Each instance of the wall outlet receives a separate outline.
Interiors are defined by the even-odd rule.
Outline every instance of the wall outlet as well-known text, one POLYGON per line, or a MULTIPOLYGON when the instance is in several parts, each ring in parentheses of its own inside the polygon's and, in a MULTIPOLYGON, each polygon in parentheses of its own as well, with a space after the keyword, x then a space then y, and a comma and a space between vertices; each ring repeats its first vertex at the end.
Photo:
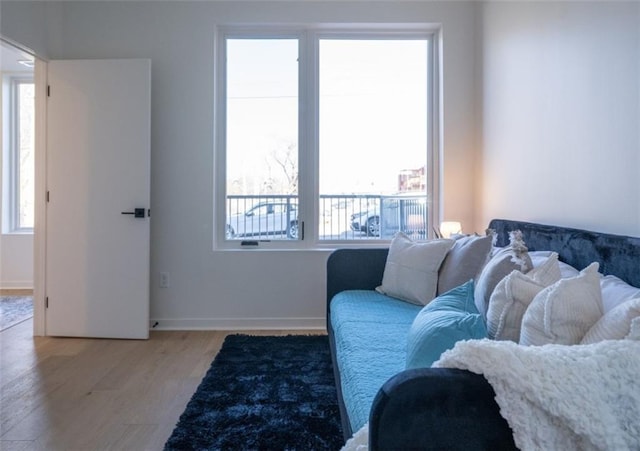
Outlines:
POLYGON ((160 272, 159 275, 159 284, 160 288, 168 288, 169 286, 169 273, 167 272, 160 272))

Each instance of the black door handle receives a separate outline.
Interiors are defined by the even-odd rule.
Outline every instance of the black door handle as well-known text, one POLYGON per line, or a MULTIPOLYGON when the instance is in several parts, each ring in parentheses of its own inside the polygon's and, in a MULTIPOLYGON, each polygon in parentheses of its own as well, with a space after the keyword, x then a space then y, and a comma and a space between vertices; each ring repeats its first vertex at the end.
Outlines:
POLYGON ((136 218, 145 218, 145 209, 143 208, 135 208, 133 212, 121 212, 121 214, 126 215, 132 215, 136 218))

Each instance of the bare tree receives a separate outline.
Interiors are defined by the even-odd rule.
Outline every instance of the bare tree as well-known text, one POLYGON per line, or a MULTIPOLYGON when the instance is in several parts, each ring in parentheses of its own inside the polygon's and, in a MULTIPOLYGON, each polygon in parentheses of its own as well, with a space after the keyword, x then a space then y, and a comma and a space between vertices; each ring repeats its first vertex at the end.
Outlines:
POLYGON ((284 147, 273 149, 270 154, 266 159, 266 163, 269 169, 270 176, 267 184, 273 189, 278 185, 284 194, 293 194, 297 193, 298 185, 298 170, 297 145, 294 143, 289 143, 284 147), (271 175, 273 166, 280 169, 280 177, 271 175), (276 183, 277 180, 281 183, 276 183))

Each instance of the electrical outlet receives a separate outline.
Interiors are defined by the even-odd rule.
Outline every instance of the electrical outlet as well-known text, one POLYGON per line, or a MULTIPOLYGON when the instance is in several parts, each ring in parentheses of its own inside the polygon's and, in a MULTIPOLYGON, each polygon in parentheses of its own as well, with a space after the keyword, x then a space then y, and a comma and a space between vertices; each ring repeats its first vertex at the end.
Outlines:
POLYGON ((159 284, 160 288, 168 288, 169 286, 169 273, 167 272, 160 272, 159 275, 159 284))

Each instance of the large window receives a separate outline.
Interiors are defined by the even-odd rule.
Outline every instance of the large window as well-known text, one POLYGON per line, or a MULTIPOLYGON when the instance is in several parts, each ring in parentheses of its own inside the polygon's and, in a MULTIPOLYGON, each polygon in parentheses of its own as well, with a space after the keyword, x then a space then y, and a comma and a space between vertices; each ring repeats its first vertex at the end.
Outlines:
POLYGON ((4 195, 3 228, 4 232, 32 232, 34 224, 34 171, 35 143, 34 139, 35 123, 35 90, 32 78, 16 77, 6 77, 3 81, 3 114, 5 118, 3 151, 4 156, 3 187, 4 195))
POLYGON ((251 246, 293 247, 340 243, 387 240, 400 230, 418 239, 428 238, 436 207, 434 110, 436 86, 434 33, 427 30, 330 31, 310 29, 293 30, 246 30, 226 29, 221 31, 219 49, 216 178, 226 183, 217 185, 216 200, 217 241, 223 247, 251 246))

